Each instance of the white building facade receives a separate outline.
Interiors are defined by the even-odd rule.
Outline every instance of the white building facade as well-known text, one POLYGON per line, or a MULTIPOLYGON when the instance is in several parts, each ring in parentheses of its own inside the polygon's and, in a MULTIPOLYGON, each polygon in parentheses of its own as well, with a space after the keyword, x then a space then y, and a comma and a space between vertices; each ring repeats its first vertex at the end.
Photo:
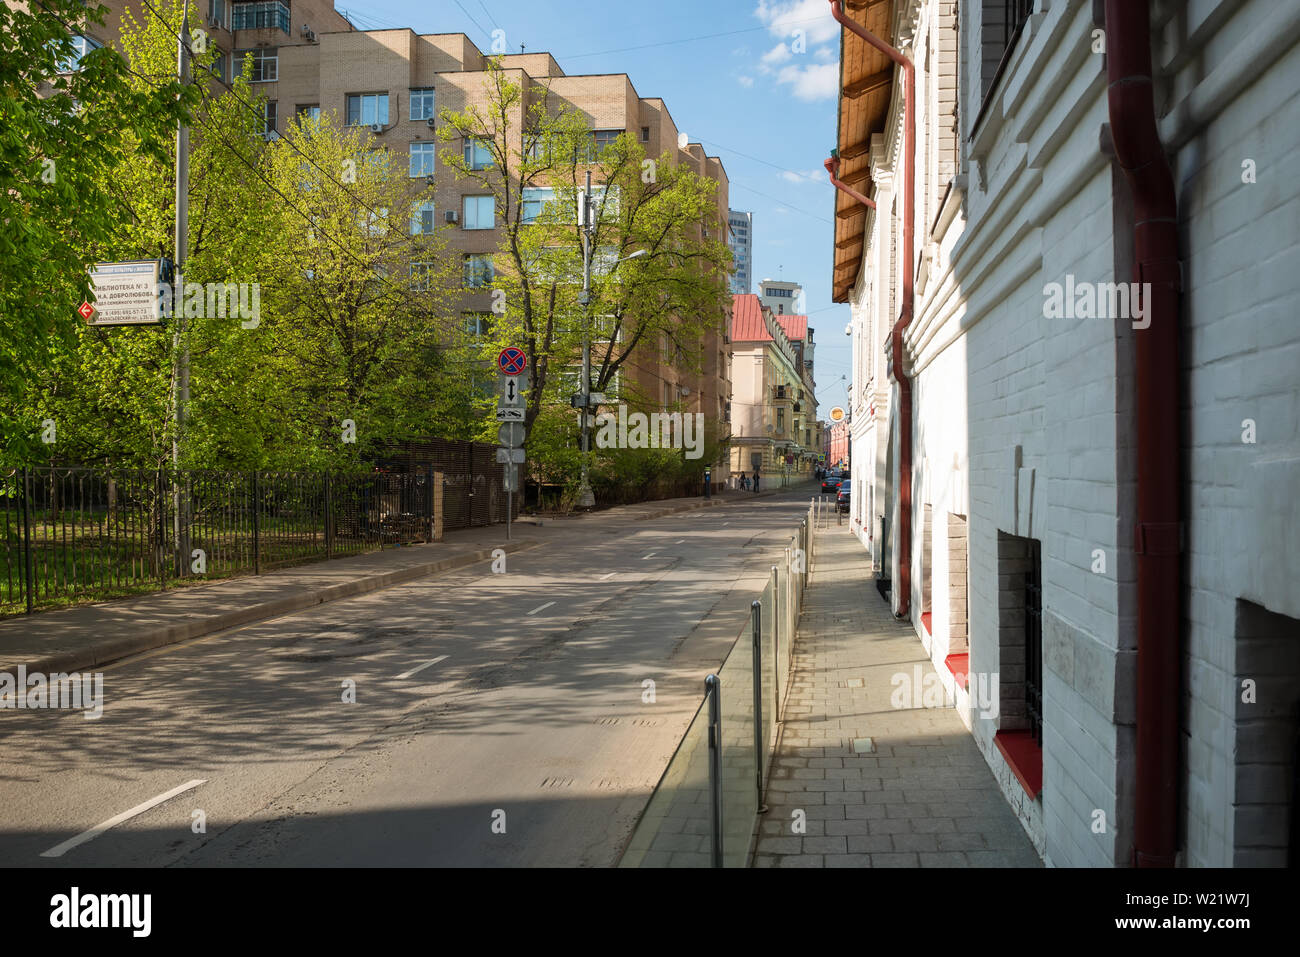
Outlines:
POLYGON ((915 68, 914 256, 905 262, 904 73, 847 26, 842 34, 838 180, 876 204, 872 210, 843 190, 837 197, 834 297, 853 306, 852 523, 897 611, 905 610, 1006 795, 1045 862, 1062 866, 1273 866, 1295 854, 1296 735, 1300 718, 1300 263, 1300 5, 1257 0, 1149 3, 1155 124, 1169 162, 1177 207, 1178 262, 1161 275, 1135 276, 1135 207, 1122 159, 1131 142, 1112 126, 1109 65, 1120 45, 1121 4, 1063 0, 898 0, 844 14, 905 54, 915 68), (1136 422, 1148 397, 1142 354, 1154 299, 1138 278, 1177 288, 1178 523, 1157 528, 1138 519, 1146 464, 1136 422), (1156 681, 1139 673, 1139 565, 1152 554, 1177 555, 1179 612, 1165 626, 1177 643, 1176 700, 1152 702, 1156 681), (1163 742, 1177 754, 1162 795, 1140 782, 1137 741, 1167 720, 1163 742), (900 337, 905 384, 893 372, 894 336, 909 270, 916 286, 912 317, 900 337), (900 542, 905 418, 910 385, 910 535, 900 542), (1136 822, 1155 808, 1170 819, 1173 846, 1158 846, 1136 822))

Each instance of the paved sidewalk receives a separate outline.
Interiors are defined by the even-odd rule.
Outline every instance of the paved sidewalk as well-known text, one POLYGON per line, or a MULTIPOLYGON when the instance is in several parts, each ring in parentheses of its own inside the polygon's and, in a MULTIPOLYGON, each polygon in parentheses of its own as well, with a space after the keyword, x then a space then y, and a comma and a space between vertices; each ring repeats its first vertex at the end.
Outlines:
POLYGON ((973 739, 952 707, 893 709, 891 676, 921 666, 924 674, 934 671, 910 625, 897 622, 872 583, 868 553, 847 528, 832 526, 819 532, 794 654, 794 678, 780 747, 774 762, 754 860, 756 867, 1040 867, 1041 861, 999 789, 973 739), (796 809, 806 811, 806 831, 801 836, 792 830, 796 809), (854 739, 873 738, 874 753, 855 754, 854 739))
MULTIPOLYGON (((514 524, 513 541, 507 545, 503 525, 447 532, 444 542, 395 548, 350 558, 315 562, 279 571, 169 589, 136 597, 0 620, 0 672, 15 673, 20 664, 30 672, 54 673, 88 670, 129 655, 296 612, 323 603, 366 594, 431 575, 490 561, 495 547, 512 553, 594 525, 613 528, 700 508, 747 502, 759 495, 731 492, 706 500, 701 497, 641 503, 571 517, 524 519, 514 524)), ((805 490, 801 486, 764 495, 805 490)))

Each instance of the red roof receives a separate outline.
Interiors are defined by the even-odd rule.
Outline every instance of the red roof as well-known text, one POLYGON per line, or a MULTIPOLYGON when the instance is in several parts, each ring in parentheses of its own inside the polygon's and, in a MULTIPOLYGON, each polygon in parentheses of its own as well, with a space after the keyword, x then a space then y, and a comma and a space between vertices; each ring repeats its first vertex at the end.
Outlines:
POLYGON ((761 301, 756 294, 734 294, 733 299, 733 312, 730 338, 734 342, 757 341, 772 341, 772 337, 768 332, 763 316, 761 301))
POLYGON ((808 331, 808 317, 804 315, 777 315, 776 319, 792 342, 806 340, 808 331))

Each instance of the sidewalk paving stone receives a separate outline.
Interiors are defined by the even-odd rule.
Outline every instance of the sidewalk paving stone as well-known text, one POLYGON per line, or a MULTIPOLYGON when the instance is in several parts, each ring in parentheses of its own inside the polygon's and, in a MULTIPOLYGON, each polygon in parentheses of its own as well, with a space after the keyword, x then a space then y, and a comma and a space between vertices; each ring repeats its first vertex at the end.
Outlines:
POLYGON ((1042 867, 1041 861, 956 711, 949 706, 893 708, 894 675, 920 667, 923 677, 934 670, 910 624, 897 622, 871 582, 870 557, 848 529, 832 526, 818 532, 795 647, 790 696, 767 797, 769 809, 760 826, 754 857, 755 867, 1042 867), (803 810, 807 830, 800 836, 792 831, 794 810, 803 810), (857 753, 855 739, 873 738, 874 751, 857 753))

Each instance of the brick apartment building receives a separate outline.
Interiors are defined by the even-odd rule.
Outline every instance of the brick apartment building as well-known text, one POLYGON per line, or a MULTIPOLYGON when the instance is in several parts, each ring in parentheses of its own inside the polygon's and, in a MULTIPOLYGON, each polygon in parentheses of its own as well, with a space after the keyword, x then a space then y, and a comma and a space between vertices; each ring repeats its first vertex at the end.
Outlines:
POLYGON ((852 415, 854 489, 852 524, 890 590, 895 612, 909 618, 1038 851, 1055 866, 1279 866, 1296 859, 1296 739, 1300 697, 1300 517, 1300 324, 1300 41, 1300 5, 1254 0, 1084 2, 897 0, 846 4, 846 17, 904 53, 915 68, 915 161, 907 175, 903 69, 846 24, 842 33, 835 233, 833 298, 852 305, 854 341, 852 415), (1054 289, 1134 282, 1148 280, 1147 317, 1081 308, 1071 320, 1049 306, 1054 289), (1000 675, 995 701, 975 701, 976 676, 1000 675), (904 227, 910 180, 916 235, 909 262, 904 227), (906 277, 915 280, 915 305, 900 336, 891 334, 906 314, 906 277), (1160 238, 1163 258, 1134 262, 1160 238), (1149 55, 1153 84, 1134 80, 1149 55), (1150 190, 1168 158, 1167 187, 1150 190), (1157 490, 1154 475, 1167 466, 1173 477, 1157 490), (1159 613, 1150 596, 1173 596, 1159 613))
MULTIPOLYGON (((425 217, 446 230, 450 249, 466 258, 466 276, 499 250, 503 234, 500 210, 470 181, 460 180, 440 162, 439 151, 449 148, 437 135, 439 110, 458 112, 487 104, 488 59, 464 33, 419 35, 411 29, 357 30, 325 0, 234 2, 227 0, 200 0, 205 21, 191 26, 207 30, 219 54, 218 73, 224 78, 241 69, 248 53, 253 55, 252 88, 266 101, 265 132, 274 138, 297 114, 334 110, 341 123, 371 127, 377 144, 409 156, 411 177, 434 176, 435 202, 425 217)), ((553 102, 579 112, 589 122, 596 147, 627 131, 651 158, 662 156, 716 182, 717 222, 705 226, 719 238, 728 236, 728 180, 720 158, 707 155, 700 143, 684 143, 663 99, 641 97, 626 74, 567 76, 550 53, 538 52, 501 57, 506 77, 528 89, 546 88, 553 102)), ((707 435, 724 450, 713 471, 718 484, 726 483, 727 408, 731 398, 729 351, 725 326, 701 337, 697 362, 682 362, 655 343, 647 343, 622 367, 622 390, 682 411, 704 413, 707 435)), ((115 43, 124 7, 149 13, 141 0, 107 0, 106 28, 90 37, 92 43, 115 43)), ((467 319, 491 312, 491 291, 467 279, 460 306, 467 319)), ((526 106, 521 103, 511 125, 518 136, 526 106)))

